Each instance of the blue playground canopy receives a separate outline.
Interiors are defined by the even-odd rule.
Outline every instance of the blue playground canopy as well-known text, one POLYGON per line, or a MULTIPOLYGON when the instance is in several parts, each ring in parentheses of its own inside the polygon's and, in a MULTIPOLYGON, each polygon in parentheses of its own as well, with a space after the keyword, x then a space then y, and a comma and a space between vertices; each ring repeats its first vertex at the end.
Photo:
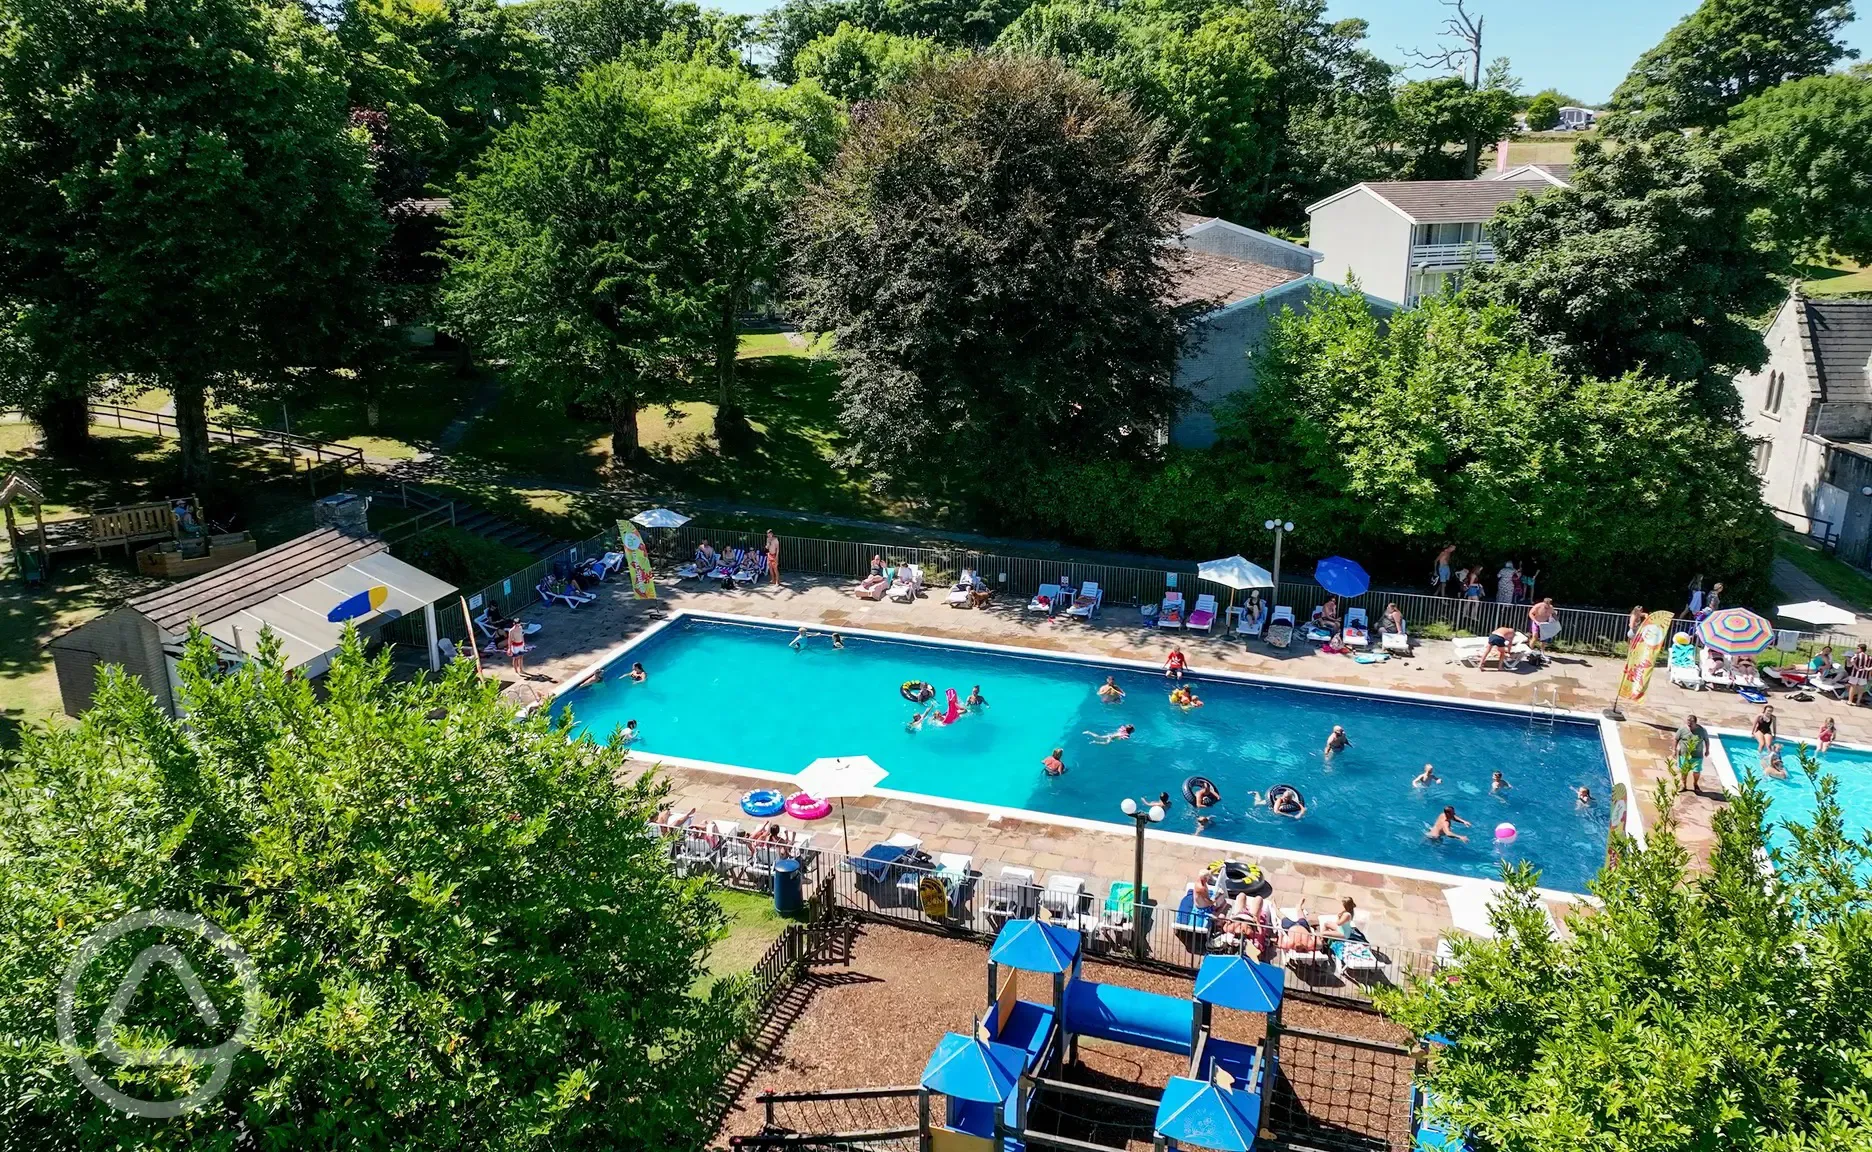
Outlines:
POLYGON ((1247 1152, 1255 1143, 1261 1106, 1259 1095, 1182 1077, 1174 1077, 1168 1083, 1161 1098, 1154 1126, 1156 1132, 1169 1140, 1219 1152, 1247 1152))
POLYGON ((989 956, 990 962, 1025 971, 1055 974, 1069 972, 1078 957, 1080 938, 1077 932, 1059 925, 1032 919, 1009 920, 997 935, 989 956))
POLYGON ((934 1051, 921 1076, 920 1087, 955 1099, 1000 1105, 1011 1095, 1024 1067, 1026 1055, 1021 1049, 954 1033, 947 1033, 934 1051))
POLYGON ((1262 963, 1237 954, 1205 956, 1195 980, 1193 998, 1198 1001, 1233 1010, 1268 1013, 1280 1007, 1284 990, 1284 970, 1273 965, 1262 963))

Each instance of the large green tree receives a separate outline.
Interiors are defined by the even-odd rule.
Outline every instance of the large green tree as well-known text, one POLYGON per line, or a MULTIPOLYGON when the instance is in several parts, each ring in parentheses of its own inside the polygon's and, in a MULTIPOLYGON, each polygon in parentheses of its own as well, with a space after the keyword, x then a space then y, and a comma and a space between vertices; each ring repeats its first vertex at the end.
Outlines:
POLYGON ((1643 54, 1612 96, 1608 114, 1598 122, 1603 134, 1641 140, 1663 131, 1717 127, 1726 120, 1732 107, 1785 81, 1823 74, 1842 58, 1856 57, 1840 36, 1853 15, 1852 4, 1838 0, 1706 0, 1670 30, 1659 44, 1643 54))
POLYGON ((192 639, 179 667, 187 720, 166 717, 142 685, 111 669, 79 723, 29 731, 0 788, 0 1125, 14 1148, 541 1150, 693 1147, 745 1016, 735 984, 693 993, 722 914, 697 882, 676 877, 661 843, 645 833, 660 787, 649 778, 622 785, 623 757, 541 713, 523 720, 467 659, 434 678, 400 680, 351 633, 318 686, 287 672, 269 633, 254 657, 229 672, 203 637, 192 639), (177 1100, 207 1085, 212 1066, 159 1059, 170 1048, 220 1044, 246 1015, 253 1030, 223 1086, 191 1114, 163 1121, 126 1116, 90 1094, 69 1069, 55 1020, 61 978, 85 941, 131 912, 157 909, 198 916, 222 928, 253 962, 250 988, 194 932, 144 928, 116 938, 85 967, 74 994, 79 1053, 112 1088, 145 1101, 177 1100), (177 947, 219 1012, 205 1028, 181 984, 160 964, 105 1037, 147 1056, 127 1065, 99 1051, 98 1023, 140 949, 166 943, 177 947))
POLYGON ((794 226, 794 276, 802 323, 832 334, 842 377, 841 417, 857 459, 888 474, 915 472, 964 495, 1053 453, 1076 457, 1142 454, 1173 413, 1175 394, 1170 375, 1178 341, 1164 241, 1174 234, 1184 194, 1165 159, 1160 126, 1055 61, 987 55, 923 72, 868 108, 826 176, 803 198, 794 226))
POLYGON ((810 42, 834 34, 842 23, 869 31, 926 38, 951 47, 984 47, 1027 6, 1030 0, 784 0, 765 14, 759 34, 772 55, 767 67, 775 78, 789 82, 795 78, 795 58, 810 42))
MULTIPOLYGON (((500 136, 456 195, 444 303, 457 324, 491 356, 507 361, 508 380, 527 397, 600 411, 611 424, 613 457, 626 460, 638 451, 637 415, 644 406, 672 401, 687 379, 733 333, 733 309, 771 259, 774 224, 787 196, 810 172, 829 130, 830 106, 812 85, 795 92, 767 91, 743 72, 704 59, 605 64, 589 72, 573 87, 555 91, 531 118, 500 136)), ((717 371, 725 389, 733 374, 717 371)))
POLYGON ((208 475, 207 396, 234 398, 306 368, 337 365, 374 313, 370 275, 382 224, 371 195, 365 140, 348 126, 343 66, 332 37, 295 7, 252 0, 103 0, 74 6, 62 0, 5 0, 0 5, 0 222, 0 284, 39 363, 132 376, 167 387, 174 399, 185 479, 208 475))
POLYGON ((1767 196, 1768 235, 1780 248, 1802 258, 1819 259, 1835 253, 1865 263, 1872 262, 1872 72, 1857 69, 1850 73, 1808 78, 1774 87, 1737 107, 1725 132, 1746 148, 1753 176, 1767 196))
POLYGON ((1516 124, 1513 92, 1501 87, 1475 87, 1461 77, 1448 76, 1404 84, 1396 94, 1397 135, 1400 152, 1399 176, 1406 179, 1470 179, 1476 174, 1475 161, 1478 149, 1473 142, 1500 140, 1512 134, 1516 124))
POLYGON ((748 18, 682 0, 524 0, 515 6, 522 20, 543 38, 554 75, 560 84, 571 85, 584 72, 633 52, 657 51, 667 39, 671 46, 670 55, 686 55, 702 49, 719 64, 737 60, 751 32, 748 18))
POLYGON ((1565 937, 1553 938, 1529 871, 1510 872, 1507 892, 1490 910, 1496 939, 1457 943, 1458 969, 1379 998, 1386 1011, 1421 1037, 1441 1036, 1425 1077, 1433 1117, 1467 1131, 1477 1147, 1535 1152, 1642 1149, 1648 1152, 1847 1152, 1872 1146, 1872 914, 1863 880, 1872 864, 1866 839, 1842 817, 1834 786, 1803 748, 1799 757, 1819 798, 1813 819, 1768 836, 1774 814, 1752 776, 1718 811, 1707 871, 1693 868, 1670 815, 1670 795, 1659 795, 1661 815, 1642 848, 1621 836, 1616 859, 1591 886, 1601 906, 1569 917, 1565 937))
POLYGON ((929 65, 952 56, 956 52, 928 38, 872 31, 841 22, 833 33, 808 42, 794 58, 793 67, 797 79, 815 81, 829 96, 848 102, 872 99, 929 65))
POLYGON ((1561 105, 1557 99, 1551 95, 1543 93, 1534 97, 1528 104, 1525 110, 1526 126, 1528 130, 1534 132, 1549 131, 1559 126, 1561 118, 1561 105))
POLYGON ((1733 376, 1762 365, 1766 349, 1749 318, 1766 312, 1785 290, 1775 280, 1787 263, 1763 238, 1755 210, 1763 203, 1762 190, 1749 176, 1743 151, 1717 139, 1664 134, 1647 143, 1606 149, 1590 139, 1577 147, 1573 186, 1503 205, 1488 228, 1498 259, 1481 277, 1490 294, 1514 306, 1575 372, 1609 378, 1633 371, 1696 384, 1706 410, 1726 410, 1734 404, 1733 376))
POLYGON ((1293 225, 1304 222, 1304 206, 1348 177, 1354 181, 1388 171, 1388 161, 1372 166, 1391 137, 1390 69, 1361 48, 1365 25, 1357 20, 1327 23, 1323 0, 1260 0, 1234 5, 1136 0, 1110 5, 1080 0, 1045 0, 1022 13, 995 42, 998 51, 1056 58, 1107 86, 1131 94, 1144 110, 1165 120, 1189 159, 1202 209, 1243 223, 1293 225))

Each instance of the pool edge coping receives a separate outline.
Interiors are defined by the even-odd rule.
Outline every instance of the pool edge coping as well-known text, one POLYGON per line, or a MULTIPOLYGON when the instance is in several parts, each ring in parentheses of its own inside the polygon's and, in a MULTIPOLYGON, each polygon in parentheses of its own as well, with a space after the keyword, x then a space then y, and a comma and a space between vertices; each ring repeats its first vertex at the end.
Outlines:
MULTIPOLYGON (((819 623, 680 608, 609 649, 545 695, 538 707, 548 707, 561 695, 587 685, 593 675, 660 632, 688 617, 771 629, 793 627, 906 643, 975 649, 1008 656, 1101 664, 1149 673, 1162 669, 1149 661, 1080 653, 1063 653, 978 641, 925 637, 862 627, 832 627, 819 623)), ((1626 832, 1642 846, 1646 842, 1636 794, 1616 722, 1600 713, 1499 702, 1481 702, 1404 690, 1309 681, 1256 673, 1204 669, 1193 670, 1196 676, 1277 687, 1402 700, 1417 704, 1553 717, 1595 726, 1613 784, 1624 784, 1627 793, 1626 832)), ((1187 846, 1233 847, 1308 865, 1360 871, 1447 887, 1478 884, 1504 890, 1502 881, 1149 828, 1148 837, 1187 846)), ((870 795, 939 808, 950 808, 1001 819, 1016 819, 1122 836, 1121 824, 876 787, 870 795)), ((625 749, 626 758, 635 764, 660 764, 776 783, 791 783, 796 775, 683 757, 625 749)), ((1599 901, 1590 894, 1536 887, 1541 899, 1598 906, 1599 901)))

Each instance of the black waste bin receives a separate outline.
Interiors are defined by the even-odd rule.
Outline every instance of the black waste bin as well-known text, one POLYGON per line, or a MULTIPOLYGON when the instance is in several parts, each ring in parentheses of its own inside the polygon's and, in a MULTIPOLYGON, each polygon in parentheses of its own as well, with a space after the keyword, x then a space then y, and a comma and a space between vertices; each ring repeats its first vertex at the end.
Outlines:
POLYGON ((775 909, 779 913, 785 915, 798 913, 803 907, 803 892, 801 871, 799 861, 792 859, 782 859, 775 863, 772 874, 772 892, 775 909))

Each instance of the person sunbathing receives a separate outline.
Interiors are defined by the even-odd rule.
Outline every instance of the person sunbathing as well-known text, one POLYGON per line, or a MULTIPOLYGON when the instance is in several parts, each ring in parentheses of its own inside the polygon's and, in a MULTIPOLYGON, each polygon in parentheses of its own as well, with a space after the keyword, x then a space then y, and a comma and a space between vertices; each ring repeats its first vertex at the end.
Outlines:
POLYGON ((1307 915, 1304 898, 1296 909, 1294 918, 1283 918, 1281 922, 1282 935, 1280 945, 1284 951, 1299 953, 1309 953, 1317 950, 1317 942, 1314 927, 1307 915))
POLYGON ((863 579, 858 587, 858 595, 872 596, 884 589, 888 586, 888 579, 880 572, 874 572, 863 579))
POLYGON ((1341 626, 1338 601, 1336 597, 1330 597, 1318 608, 1315 620, 1323 630, 1330 632, 1338 632, 1341 626))

